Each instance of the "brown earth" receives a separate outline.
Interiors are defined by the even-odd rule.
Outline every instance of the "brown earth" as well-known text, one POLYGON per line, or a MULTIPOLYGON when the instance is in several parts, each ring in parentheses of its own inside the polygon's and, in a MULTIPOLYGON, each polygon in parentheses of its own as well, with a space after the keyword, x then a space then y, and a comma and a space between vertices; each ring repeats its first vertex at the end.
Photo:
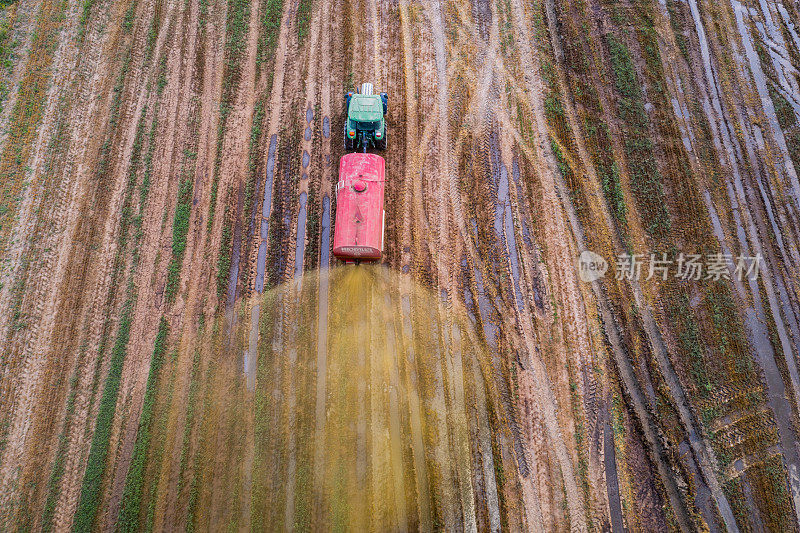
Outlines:
MULTIPOLYGON (((258 416, 237 403, 252 392, 245 378, 245 329, 264 311, 260 295, 304 274, 318 284, 319 300, 332 289, 312 274, 329 256, 339 158, 342 154, 343 94, 367 80, 389 94, 385 268, 399 274, 398 345, 410 350, 427 326, 411 315, 414 281, 437 295, 447 309, 464 309, 474 325, 474 340, 488 346, 500 412, 481 415, 490 401, 474 391, 476 429, 471 436, 471 455, 479 464, 468 484, 453 468, 433 469, 458 448, 443 435, 430 437, 424 422, 453 402, 452 366, 443 363, 421 405, 396 394, 398 383, 415 382, 414 370, 386 371, 388 412, 376 408, 380 392, 363 388, 357 426, 379 418, 388 430, 425 436, 376 460, 413 465, 417 481, 372 528, 395 522, 407 528, 569 530, 797 530, 800 513, 800 377, 797 370, 800 332, 800 193, 795 163, 800 162, 800 17, 796 4, 783 0, 667 1, 318 0, 23 0, 2 9, 8 36, 0 35, 2 97, 0 155, 0 529, 206 529, 263 527, 261 509, 252 506, 263 471, 284 491, 269 505, 284 508, 287 528, 303 509, 304 482, 321 488, 327 471, 321 443, 313 454, 312 482, 303 477, 304 449, 293 430, 313 421, 315 443, 331 435, 324 410, 330 392, 324 380, 304 383, 297 364, 277 368, 275 390, 288 392, 283 410, 272 414, 289 429, 287 458, 271 448, 274 464, 263 470, 258 416), (759 280, 614 279, 615 258, 624 253, 763 255, 759 280), (606 278, 586 284, 577 275, 576 258, 589 249, 610 262, 606 278), (437 514, 438 496, 457 494, 461 512, 437 514)), ((314 364, 325 369, 328 336, 318 333, 314 364)), ((276 319, 277 329, 292 337, 292 327, 276 319)), ((357 451, 359 470, 367 461, 366 447, 357 451)))

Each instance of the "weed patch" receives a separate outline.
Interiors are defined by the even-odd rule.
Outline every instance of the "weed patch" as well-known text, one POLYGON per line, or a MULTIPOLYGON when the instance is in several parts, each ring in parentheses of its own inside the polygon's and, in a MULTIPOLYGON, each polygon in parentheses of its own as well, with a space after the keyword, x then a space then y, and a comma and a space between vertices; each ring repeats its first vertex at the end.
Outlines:
POLYGON ((314 0, 300 0, 297 10, 297 28, 298 40, 301 44, 307 36, 309 32, 311 13, 311 8, 314 0))
MULTIPOLYGON (((44 111, 45 100, 51 77, 51 67, 63 21, 67 2, 63 0, 50 0, 42 3, 37 17, 35 30, 30 44, 30 50, 20 83, 18 96, 9 118, 8 138, 0 158, 0 250, 5 249, 5 242, 21 199, 25 181, 28 174, 27 165, 44 111)), ((7 54, 2 60, 9 61, 7 54)))
MULTIPOLYGON (((623 144, 628 161, 634 195, 647 233, 657 239, 666 238, 671 228, 671 221, 666 206, 666 200, 661 183, 662 179, 655 160, 653 144, 651 140, 641 89, 628 48, 625 43, 609 33, 606 38, 615 87, 619 93, 618 108, 620 116, 624 120, 623 132, 624 140, 623 144)), ((612 193, 612 206, 615 201, 613 189, 609 189, 612 193)))
POLYGON ((96 422, 77 509, 74 520, 73 532, 87 532, 93 530, 98 507, 101 499, 101 489, 105 470, 112 425, 116 411, 117 399, 132 321, 132 314, 135 303, 135 288, 131 277, 127 291, 127 297, 123 306, 119 329, 111 355, 110 366, 104 385, 96 422))
POLYGON ((152 433, 152 427, 153 412, 160 371, 163 364, 169 328, 166 320, 162 315, 156 337, 150 363, 150 367, 140 419, 133 454, 127 475, 118 521, 119 531, 130 532, 139 530, 139 518, 147 454, 152 433))
POLYGON ((219 173, 222 157, 222 149, 227 123, 232 107, 232 103, 241 80, 241 63, 245 50, 249 16, 251 7, 249 0, 229 0, 227 10, 225 46, 225 56, 223 72, 223 87, 219 110, 220 116, 218 122, 210 206, 206 231, 210 231, 213 226, 216 211, 219 185, 219 173))
POLYGON ((191 206, 193 186, 193 182, 191 178, 187 178, 182 181, 179 187, 178 198, 173 220, 172 253, 172 257, 169 264, 167 281, 165 291, 165 297, 168 302, 173 302, 179 286, 182 263, 186 247, 186 239, 189 227, 189 221, 191 213, 191 206))
POLYGON ((220 253, 217 264, 217 292, 218 298, 222 301, 225 296, 228 278, 231 266, 231 258, 233 239, 233 230, 231 218, 230 208, 226 206, 223 225, 220 249, 220 253))

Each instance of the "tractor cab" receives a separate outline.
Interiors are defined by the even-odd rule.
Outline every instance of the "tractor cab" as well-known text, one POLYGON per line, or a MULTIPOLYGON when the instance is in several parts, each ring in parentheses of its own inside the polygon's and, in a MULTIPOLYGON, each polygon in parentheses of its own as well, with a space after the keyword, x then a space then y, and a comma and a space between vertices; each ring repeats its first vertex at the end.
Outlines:
POLYGON ((388 93, 373 94, 373 87, 371 83, 363 83, 359 92, 348 92, 346 99, 346 116, 344 131, 345 149, 350 150, 362 149, 364 153, 371 147, 382 150, 386 149, 387 143, 387 130, 385 117, 388 107, 388 93))

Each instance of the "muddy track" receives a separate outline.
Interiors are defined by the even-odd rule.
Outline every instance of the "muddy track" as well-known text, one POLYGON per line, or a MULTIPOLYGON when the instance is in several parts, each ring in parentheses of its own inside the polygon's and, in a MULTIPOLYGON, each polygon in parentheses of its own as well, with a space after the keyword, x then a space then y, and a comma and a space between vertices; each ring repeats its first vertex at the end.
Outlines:
MULTIPOLYGON (((646 325, 653 346, 657 346, 663 373, 672 377, 668 381, 672 394, 688 432, 695 435, 698 430, 686 402, 684 390, 668 361, 666 354, 666 348, 659 336, 658 329, 650 313, 648 304, 644 302, 640 287, 634 285, 634 293, 644 313, 646 325)), ((727 528, 734 531, 737 527, 729 504, 720 487, 712 467, 716 462, 713 456, 709 457, 709 445, 696 436, 692 439, 692 446, 699 459, 700 467, 706 480, 712 487, 712 495, 716 502, 727 528)), ((562 55, 555 25, 555 14, 552 3, 548 1, 548 24, 553 41, 556 45, 556 56, 562 55)), ((576 135, 578 153, 583 163, 583 167, 591 169, 590 160, 581 136, 576 135)), ((681 503, 677 489, 673 486, 669 490, 669 495, 675 509, 680 509, 681 503)), ((668 488, 672 481, 673 475, 665 465, 661 465, 663 479, 668 488)), ((574 111, 567 102, 567 114, 574 131, 579 132, 580 130, 574 118, 574 111)), ((624 355, 618 352, 621 346, 612 342, 618 364, 624 361, 624 355)), ((606 208, 602 212, 608 227, 613 227, 611 216, 606 208)), ((641 424, 650 426, 652 422, 648 414, 641 424)), ((562 90, 567 90, 562 73, 560 81, 562 90)), ((645 405, 640 405, 637 410, 642 415, 645 411, 645 405)), ((658 449, 657 443, 650 437, 651 445, 658 449)), ((687 518, 683 517, 685 527, 688 527, 687 518)), ((561 187, 566 191, 566 184, 562 182, 561 187)), ((596 293, 602 298, 602 293, 595 289, 596 293)), ((598 183, 595 175, 592 181, 598 183)), ((570 216, 575 219, 574 213, 570 216)), ((574 211, 574 207, 569 208, 574 211)), ((577 224, 577 219, 573 223, 577 224)))
MULTIPOLYGON (((74 256, 70 257, 69 251, 75 251, 75 249, 68 246, 60 248, 61 254, 58 262, 66 268, 63 270, 59 269, 58 272, 74 273, 76 273, 76 269, 71 267, 76 264, 74 262, 77 258, 74 256)), ((63 305, 63 301, 57 304, 57 312, 59 313, 56 317, 57 324, 62 325, 69 324, 69 320, 79 317, 80 315, 75 316, 75 311, 80 310, 80 306, 78 309, 71 309, 72 313, 71 315, 67 315, 60 306, 63 305)), ((50 340, 51 346, 55 347, 65 340, 68 343, 72 342, 73 350, 78 351, 79 339, 72 339, 69 338, 65 339, 54 339, 50 340)), ((73 211, 71 216, 67 217, 66 229, 68 228, 74 232, 74 230, 76 223, 80 224, 75 215, 81 211, 73 211)), ((110 90, 111 86, 107 84, 104 86, 99 84, 94 87, 100 90, 110 90)), ((79 153, 82 146, 85 147, 82 143, 75 143, 70 145, 70 148, 75 147, 79 153)), ((75 203, 79 197, 74 196, 79 189, 73 188, 71 202, 75 203)), ((78 249, 78 252, 84 251, 84 253, 88 251, 88 244, 92 242, 90 237, 81 242, 87 242, 87 250, 82 250, 78 249)), ((85 185, 86 182, 79 178, 74 184, 78 186, 85 185)), ((87 295, 75 294, 79 306, 81 302, 81 298, 87 296, 87 295)), ((84 79, 79 82, 79 86, 83 86, 84 88, 88 88, 88 84, 85 84, 86 80, 84 79)), ((99 201, 95 206, 99 212, 103 205, 102 201, 99 201)), ((84 123, 82 126, 78 120, 75 125, 79 127, 86 125, 84 123)), ((84 264, 86 257, 77 260, 84 264)), ((56 290, 60 286, 64 286, 57 282, 55 285, 56 290)), ((89 59, 87 64, 91 66, 92 64, 91 59, 89 59)), ((64 283, 66 283, 69 276, 65 276, 64 283)), ((102 49, 98 45, 97 49, 98 53, 102 49)), ((86 139, 85 133, 83 136, 77 138, 86 139)), ((78 322, 73 322, 72 325, 77 326, 78 322)), ((77 270, 77 273, 81 273, 82 268, 77 270)), ((66 385, 62 380, 61 385, 62 387, 66 385)), ((84 180, 89 176, 83 175, 84 180)), ((97 231, 97 228, 92 228, 93 231, 97 231)), ((75 232, 70 235, 75 237, 75 232)), ((98 295, 102 294, 102 288, 98 295)), ((46 394, 47 390, 41 391, 46 394)), ((80 281, 80 277, 75 277, 80 281)), ((66 235, 70 236, 69 231, 66 235)), ((78 110, 81 107, 76 106, 78 110)), ((46 319, 50 317, 43 317, 46 319)), ((46 247, 44 251, 47 251, 46 247)), ((91 295, 89 299, 91 301, 91 295)), ((38 474, 42 476, 42 473, 38 474)), ((80 170, 79 175, 80 177, 80 170)))

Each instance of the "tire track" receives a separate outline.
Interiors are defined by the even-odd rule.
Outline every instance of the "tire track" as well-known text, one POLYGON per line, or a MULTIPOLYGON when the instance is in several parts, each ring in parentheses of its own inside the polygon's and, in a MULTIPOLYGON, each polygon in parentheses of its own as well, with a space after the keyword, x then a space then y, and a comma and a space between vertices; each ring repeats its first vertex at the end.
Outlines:
MULTIPOLYGON (((115 227, 110 220, 106 223, 105 231, 104 242, 108 243, 112 242, 111 236, 113 231, 115 227)), ((107 209, 109 204, 100 202, 101 203, 95 204, 95 209, 100 212, 102 212, 101 210, 105 208, 107 209)), ((97 296, 104 299, 102 285, 99 292, 98 290, 97 296)), ((112 41, 114 43, 118 42, 119 36, 118 34, 113 36, 112 41)), ((119 205, 119 201, 115 202, 112 201, 111 206, 119 205)), ((104 246, 100 249, 106 250, 110 247, 104 246)), ((95 313, 96 321, 99 319, 99 315, 95 313)), ((109 90, 108 84, 105 85, 105 90, 109 90)), ((113 251, 113 245, 111 248, 112 252, 108 252, 110 256, 113 251)), ((108 268, 110 271, 110 261, 108 264, 108 268)), ((98 84, 98 88, 103 85, 98 84)), ((121 190, 122 186, 117 188, 121 190)), ((86 241, 78 241, 81 242, 88 242, 86 241)), ((77 212, 80 213, 82 210, 77 212)), ((106 198, 106 202, 108 201, 106 198)), ((114 220, 112 216, 112 220, 114 220)))
MULTIPOLYGON (((76 346, 80 346, 73 373, 77 381, 73 387, 75 412, 71 426, 63 428, 66 441, 64 468, 60 491, 55 504, 53 528, 59 530, 68 529, 71 525, 78 499, 89 439, 88 425, 93 409, 92 381, 101 362, 88 359, 87 354, 100 353, 101 342, 106 334, 104 330, 109 327, 106 320, 114 300, 108 293, 112 278, 112 261, 106 261, 92 268, 90 243, 98 238, 96 230, 87 224, 83 215, 88 211, 88 206, 102 198, 102 192, 92 187, 91 170, 86 163, 88 154, 99 150, 98 140, 92 138, 91 132, 100 130, 105 108, 99 107, 99 95, 110 92, 110 80, 101 74, 102 61, 119 45, 113 35, 104 40, 98 30, 92 27, 84 44, 86 60, 79 72, 84 81, 81 91, 77 93, 78 105, 73 116, 71 137, 75 140, 67 157, 67 170, 77 178, 70 194, 70 205, 78 205, 79 209, 67 210, 63 242, 85 242, 88 246, 82 250, 62 246, 57 271, 63 272, 62 284, 69 282, 71 286, 96 287, 82 300, 80 290, 73 293, 78 300, 75 304, 68 298, 62 299, 58 307, 59 323, 74 321, 70 324, 56 326, 56 330, 76 331, 78 323, 85 333, 74 340, 76 346)), ((143 49, 145 29, 134 30, 134 47, 143 49)), ((107 225, 100 248, 107 249, 111 238, 107 225)), ((147 12, 153 8, 152 2, 141 8, 147 12)), ((56 289, 61 295, 71 293, 56 289)))
MULTIPOLYGON (((266 176, 264 186, 263 198, 260 206, 261 216, 259 225, 260 229, 260 242, 256 253, 255 260, 251 266, 251 275, 247 278, 254 280, 254 289, 256 293, 261 294, 264 288, 264 282, 268 250, 272 244, 269 239, 270 233, 270 222, 275 201, 273 197, 276 189, 274 178, 278 141, 278 132, 285 113, 285 101, 284 97, 286 67, 290 52, 289 34, 291 26, 281 23, 275 55, 275 60, 272 84, 268 107, 270 111, 267 123, 266 136, 269 141, 269 146, 265 160, 266 176)), ((291 2, 285 1, 281 20, 287 20, 291 11, 291 2)))
MULTIPOLYGON (((187 104, 191 94, 187 87, 192 78, 192 72, 187 73, 187 59, 191 72, 195 58, 184 58, 185 48, 175 44, 184 43, 186 34, 184 10, 186 5, 176 3, 165 6, 162 41, 156 43, 153 69, 145 74, 153 85, 159 84, 160 65, 164 64, 163 92, 156 91, 147 96, 147 107, 153 110, 153 118, 157 127, 151 140, 156 145, 152 162, 151 191, 145 204, 141 206, 145 219, 154 220, 160 215, 172 211, 183 174, 180 162, 186 153, 177 148, 186 144, 191 133, 183 126, 188 124, 192 106, 187 104), (164 138, 175 141, 161 143, 164 138)), ((152 283, 138 287, 132 332, 122 376, 119 396, 128 400, 130 406, 125 415, 127 423, 120 427, 117 464, 111 479, 107 512, 108 522, 117 520, 130 463, 136 442, 146 386, 150 372, 151 354, 164 304, 159 284, 152 283)), ((160 250, 168 249, 171 229, 162 225, 159 231, 152 227, 142 237, 136 274, 141 279, 157 279, 164 266, 158 259, 160 250)), ((174 316, 171 328, 180 329, 181 315, 174 316)))

